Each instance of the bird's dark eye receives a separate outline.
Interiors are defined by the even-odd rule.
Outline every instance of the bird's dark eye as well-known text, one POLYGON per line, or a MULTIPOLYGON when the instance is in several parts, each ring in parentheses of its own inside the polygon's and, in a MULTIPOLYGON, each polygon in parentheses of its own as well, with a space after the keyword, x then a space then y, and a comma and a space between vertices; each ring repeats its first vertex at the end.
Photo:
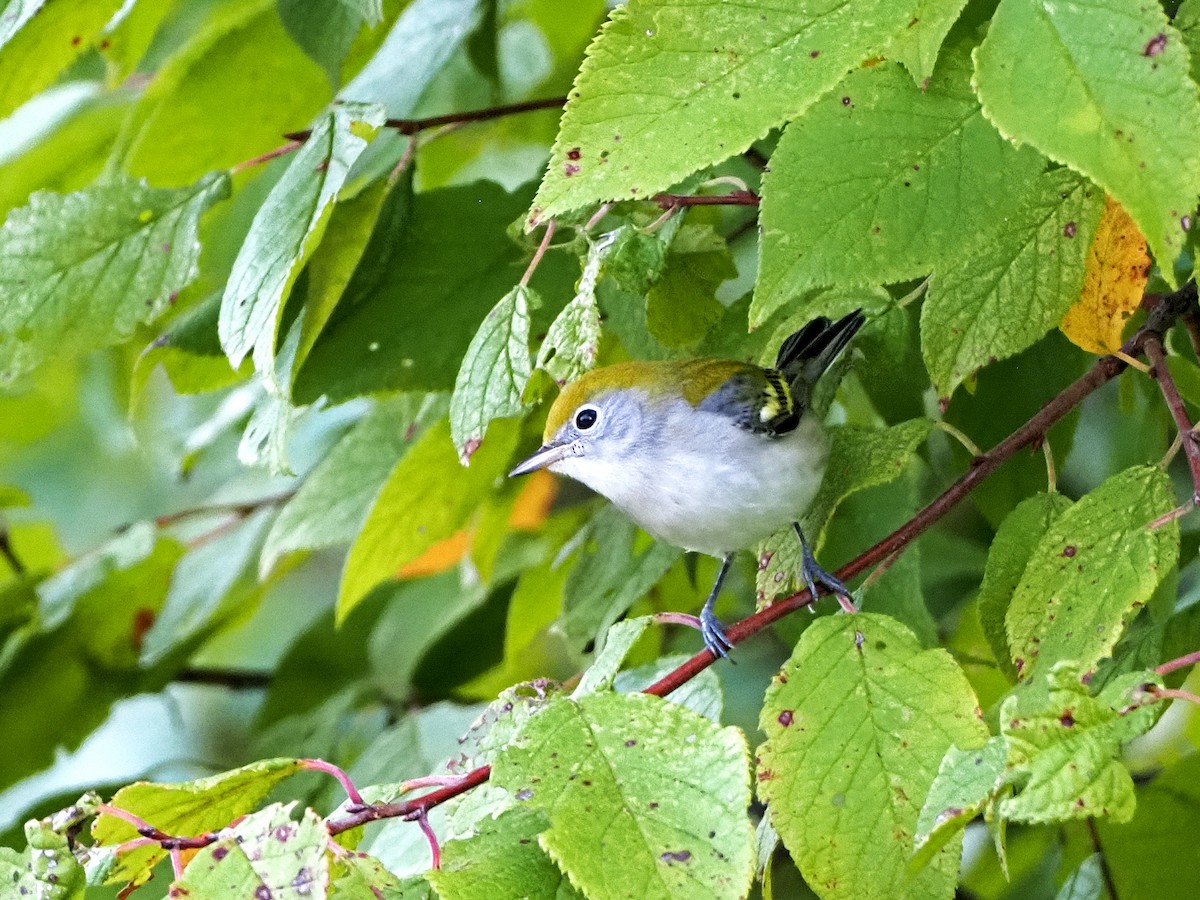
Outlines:
POLYGON ((578 411, 574 418, 575 427, 580 430, 587 430, 593 427, 597 422, 599 418, 599 414, 598 410, 590 406, 585 406, 578 411))

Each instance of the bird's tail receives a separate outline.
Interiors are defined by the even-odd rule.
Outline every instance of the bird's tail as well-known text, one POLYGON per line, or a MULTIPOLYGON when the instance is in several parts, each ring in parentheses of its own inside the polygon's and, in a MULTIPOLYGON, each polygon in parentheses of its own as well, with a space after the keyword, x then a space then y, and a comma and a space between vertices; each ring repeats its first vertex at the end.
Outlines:
POLYGON ((833 323, 826 317, 815 318, 784 341, 779 350, 776 366, 794 387, 810 388, 817 382, 867 319, 859 308, 833 323))

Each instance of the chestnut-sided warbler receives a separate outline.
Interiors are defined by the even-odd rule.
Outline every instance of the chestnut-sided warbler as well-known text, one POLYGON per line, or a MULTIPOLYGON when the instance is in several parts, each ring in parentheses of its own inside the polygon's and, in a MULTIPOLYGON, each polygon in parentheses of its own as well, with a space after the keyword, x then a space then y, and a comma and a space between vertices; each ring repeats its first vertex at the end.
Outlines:
POLYGON ((543 446, 512 470, 511 477, 543 468, 574 478, 610 500, 644 530, 657 539, 723 560, 699 618, 705 646, 716 656, 726 656, 731 646, 712 608, 736 550, 749 549, 791 522, 802 546, 802 576, 815 597, 818 581, 849 602, 846 586, 815 563, 798 521, 818 491, 825 470, 828 442, 820 422, 808 409, 814 385, 866 320, 860 309, 834 322, 819 317, 788 338, 780 348, 774 369, 732 360, 706 358, 670 361, 621 363, 590 371, 564 388, 548 413, 543 446))

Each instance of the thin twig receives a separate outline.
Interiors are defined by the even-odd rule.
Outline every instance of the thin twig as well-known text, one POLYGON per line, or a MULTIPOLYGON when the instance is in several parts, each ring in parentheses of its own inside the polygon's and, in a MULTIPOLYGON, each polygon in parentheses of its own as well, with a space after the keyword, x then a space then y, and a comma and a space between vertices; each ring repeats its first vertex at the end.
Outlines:
POLYGON ((281 505, 291 499, 296 494, 295 489, 249 501, 219 503, 193 507, 158 516, 154 520, 155 527, 164 528, 190 518, 223 515, 232 515, 239 518, 245 518, 260 509, 269 506, 281 505))
POLYGON ((1103 850, 1095 819, 1090 818, 1086 820, 1092 846, 1099 859, 1102 875, 1110 900, 1118 900, 1114 879, 1103 850))
POLYGON ((21 576, 25 574, 27 569, 12 547, 9 533, 6 527, 0 526, 0 553, 6 561, 15 576, 21 576))
POLYGON ((273 681, 273 674, 254 670, 226 669, 188 668, 177 673, 172 677, 173 682, 217 686, 235 690, 259 690, 269 688, 273 681))
POLYGON ((740 191, 717 195, 688 195, 661 193, 654 195, 651 199, 664 210, 680 207, 715 205, 727 205, 758 206, 760 202, 759 196, 750 190, 740 191))
MULTIPOLYGON (((522 113, 563 107, 567 101, 567 97, 553 97, 475 110, 416 119, 393 118, 385 121, 385 127, 394 130, 403 135, 411 136, 428 129, 442 126, 486 121, 522 113)), ((311 134, 311 130, 306 129, 285 134, 284 137, 296 141, 306 140, 311 134)))
POLYGON ((1153 669, 1159 675, 1165 675, 1182 668, 1193 665, 1200 662, 1200 650, 1199 650, 1166 662, 1153 669))
POLYGON ((1192 504, 1200 502, 1200 444, 1194 431, 1194 424, 1190 419, 1183 400, 1170 373, 1161 337, 1156 334, 1149 334, 1144 342, 1144 349, 1152 365, 1150 373, 1157 382, 1181 436, 1193 483, 1192 504))
POLYGON ((347 773, 339 767, 325 760, 312 758, 299 760, 302 767, 311 771, 319 771, 331 775, 341 784, 346 793, 351 804, 356 807, 365 806, 364 801, 360 793, 347 773))
POLYGON ((1200 697, 1194 693, 1183 689, 1160 688, 1156 686, 1152 686, 1146 690, 1147 692, 1159 698, 1180 699, 1200 706, 1200 697))
POLYGON ((431 869, 436 870, 440 869, 441 863, 440 845, 436 836, 429 822, 426 811, 422 810, 415 818, 426 838, 430 846, 432 859, 431 864, 431 869))
POLYGON ((267 152, 235 164, 231 168, 231 172, 235 174, 250 168, 270 161, 281 156, 291 153, 299 149, 303 145, 303 140, 292 139, 287 143, 267 152))
POLYGON ((542 259, 548 247, 555 229, 555 221, 551 219, 546 222, 544 235, 528 266, 519 283, 521 287, 527 286, 535 271, 542 259))

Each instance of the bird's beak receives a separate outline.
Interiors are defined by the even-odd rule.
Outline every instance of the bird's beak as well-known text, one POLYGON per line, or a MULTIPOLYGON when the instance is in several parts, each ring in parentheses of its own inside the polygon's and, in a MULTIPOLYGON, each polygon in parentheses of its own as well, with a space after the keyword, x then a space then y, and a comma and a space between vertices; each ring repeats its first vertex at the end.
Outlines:
POLYGON ((509 473, 509 477, 513 477, 526 474, 550 466, 567 457, 579 455, 580 451, 575 442, 567 442, 565 443, 544 445, 534 453, 519 464, 509 473))

